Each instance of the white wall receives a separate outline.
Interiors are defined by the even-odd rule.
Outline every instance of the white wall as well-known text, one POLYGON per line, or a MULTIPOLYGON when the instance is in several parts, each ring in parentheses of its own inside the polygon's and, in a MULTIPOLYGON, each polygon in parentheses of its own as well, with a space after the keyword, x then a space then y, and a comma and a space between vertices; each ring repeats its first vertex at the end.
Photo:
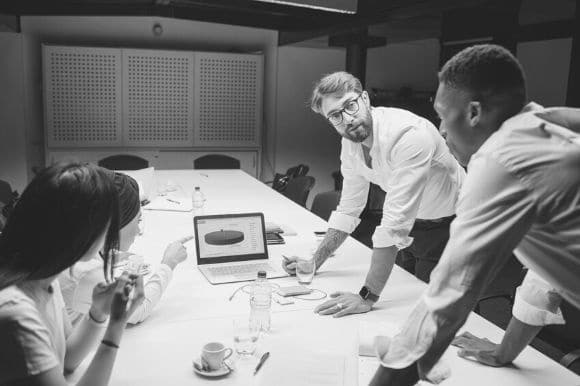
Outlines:
MULTIPOLYGON (((265 150, 267 162, 263 162, 263 167, 270 168, 274 161, 273 153, 275 133, 277 54, 277 31, 175 19, 152 17, 95 17, 27 16, 21 18, 21 27, 24 38, 24 50, 25 88, 27 92, 26 107, 31 123, 27 125, 28 141, 28 157, 29 167, 33 165, 42 165, 44 161, 44 145, 42 100, 41 43, 73 45, 193 50, 231 52, 263 52, 265 60, 264 105, 265 150), (163 29, 162 36, 154 36, 151 29, 155 23, 160 23, 163 29)), ((265 178, 269 177, 271 170, 266 170, 265 178)))
POLYGON ((306 207, 310 207, 313 197, 319 192, 334 190, 334 181, 330 173, 340 169, 340 137, 328 123, 320 116, 311 111, 308 103, 314 83, 324 75, 333 71, 345 70, 345 51, 341 49, 323 49, 285 46, 278 49, 277 131, 276 144, 276 172, 284 172, 290 167, 301 163, 310 166, 309 174, 315 177, 316 183, 309 197, 306 207))
POLYGON ((517 56, 523 67, 526 76, 528 95, 529 99, 545 106, 558 106, 565 105, 567 90, 572 41, 571 37, 566 39, 559 39, 519 43, 517 47, 517 56))
POLYGON ((24 101, 24 82, 22 69, 23 63, 22 35, 3 31, 0 35, 0 46, 2 50, 0 57, 0 178, 10 183, 12 187, 21 193, 27 182, 25 124, 24 101))
POLYGON ((367 56, 366 89, 376 88, 396 90, 403 86, 409 86, 418 91, 435 91, 438 85, 437 76, 439 65, 439 43, 437 39, 427 39, 386 45, 386 46, 369 49, 367 56))

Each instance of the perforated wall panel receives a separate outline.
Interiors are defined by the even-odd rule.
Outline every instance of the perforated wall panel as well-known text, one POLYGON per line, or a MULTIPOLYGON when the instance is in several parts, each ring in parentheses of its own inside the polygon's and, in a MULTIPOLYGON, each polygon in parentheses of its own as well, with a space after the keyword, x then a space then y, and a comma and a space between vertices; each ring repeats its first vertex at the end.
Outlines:
POLYGON ((43 46, 44 85, 45 129, 48 146, 73 147, 88 147, 114 145, 120 145, 122 141, 121 130, 121 52, 117 49, 90 48, 82 47, 43 46))
POLYGON ((129 50, 123 49, 123 94, 124 114, 123 121, 125 146, 155 146, 159 147, 192 146, 193 142, 193 89, 194 69, 193 53, 189 52, 162 51, 154 50, 129 50))
POLYGON ((263 57, 258 55, 249 55, 195 52, 195 88, 194 141, 195 146, 259 146, 260 141, 262 105, 263 57))

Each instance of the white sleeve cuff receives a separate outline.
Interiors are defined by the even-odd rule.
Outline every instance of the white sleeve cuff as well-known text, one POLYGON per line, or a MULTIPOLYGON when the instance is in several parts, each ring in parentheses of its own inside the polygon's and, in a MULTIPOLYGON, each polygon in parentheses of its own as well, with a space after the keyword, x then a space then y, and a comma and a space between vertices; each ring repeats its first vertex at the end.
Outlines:
POLYGON ((383 248, 392 246, 396 246, 399 250, 407 247, 413 242, 413 238, 408 236, 409 232, 409 229, 394 229, 390 227, 380 225, 376 227, 376 228, 372 238, 374 248, 383 248))
POLYGON ((158 267, 157 272, 161 277, 162 275, 162 281, 166 284, 162 286, 165 288, 167 284, 171 279, 173 272, 173 270, 166 264, 161 263, 158 267))
POLYGON ((541 326, 553 324, 566 324, 560 309, 558 308, 553 312, 547 309, 539 308, 538 306, 528 303, 521 294, 521 288, 517 288, 516 295, 512 312, 514 317, 523 323, 534 326, 541 326))
POLYGON ((335 211, 333 211, 328 221, 329 227, 335 229, 345 232, 349 234, 353 232, 360 222, 359 218, 335 211))

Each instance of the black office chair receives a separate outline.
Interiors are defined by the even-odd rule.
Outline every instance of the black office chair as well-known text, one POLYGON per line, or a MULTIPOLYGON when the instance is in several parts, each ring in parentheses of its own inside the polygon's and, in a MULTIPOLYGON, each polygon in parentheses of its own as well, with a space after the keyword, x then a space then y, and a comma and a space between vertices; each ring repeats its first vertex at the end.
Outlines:
POLYGON ((193 161, 193 165, 194 169, 240 169, 240 161, 237 159, 226 155, 218 154, 209 154, 198 158, 193 161))
POLYGON ((342 190, 343 178, 342 174, 340 170, 336 171, 335 171, 332 173, 331 174, 334 180, 334 182, 335 190, 340 191, 342 190))
POLYGON ((10 184, 4 180, 0 180, 0 204, 4 204, 5 205, 9 203, 12 200, 13 196, 13 191, 10 184))
MULTIPOLYGON (((369 189, 366 206, 359 217, 361 221, 351 234, 352 237, 372 249, 372 236, 374 233, 376 228, 380 223, 382 219, 384 202, 386 194, 380 186, 371 183, 369 189)), ((342 185, 342 177, 340 174, 340 182, 342 185)))
POLYGON ((549 325, 544 327, 538 335, 539 338, 564 353, 563 357, 559 360, 561 364, 579 375, 580 373, 580 310, 576 308, 566 301, 563 301, 560 308, 567 324, 561 325, 549 325))
POLYGON ((11 185, 7 182, 3 180, 0 180, 0 232, 2 231, 5 225, 11 211, 15 203, 18 198, 18 193, 12 190, 11 185))
POLYGON ((301 176, 291 179, 288 183, 286 189, 282 193, 283 195, 300 205, 305 207, 308 196, 310 191, 314 185, 315 181, 314 177, 310 176, 301 176))
POLYGON ((311 209, 312 212, 326 221, 328 221, 332 211, 334 211, 338 205, 340 199, 341 191, 328 191, 317 194, 314 198, 311 209))
POLYGON ((98 161, 98 165, 102 167, 106 168, 110 170, 137 170, 144 169, 149 167, 149 162, 146 160, 138 156, 125 154, 115 155, 109 156, 98 161))

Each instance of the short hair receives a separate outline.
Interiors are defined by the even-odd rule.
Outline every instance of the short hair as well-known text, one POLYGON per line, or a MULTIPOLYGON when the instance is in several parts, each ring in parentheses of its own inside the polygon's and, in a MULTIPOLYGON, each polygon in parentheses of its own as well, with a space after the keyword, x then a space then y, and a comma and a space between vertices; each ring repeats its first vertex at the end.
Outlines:
POLYGON ((358 93, 362 93, 363 89, 362 85, 359 79, 347 72, 340 71, 326 75, 315 84, 312 94, 310 104, 313 111, 317 113, 321 113, 322 98, 328 95, 336 95, 341 96, 349 92, 354 91, 358 93))
POLYGON ((460 89, 469 93, 474 98, 482 103, 482 108, 487 109, 491 107, 501 109, 507 117, 517 114, 524 106, 527 99, 524 72, 518 60, 505 48, 498 45, 485 44, 483 45, 475 45, 462 50, 445 63, 438 75, 439 82, 453 88, 460 89))
POLYGON ((105 278, 112 277, 112 267, 114 263, 113 249, 119 248, 119 210, 118 195, 114 185, 112 172, 94 165, 73 163, 53 165, 41 171, 26 188, 13 210, 0 237, 0 289, 29 280, 38 280, 48 278, 56 275, 73 265, 85 255, 102 234, 106 231, 103 255, 105 278))

